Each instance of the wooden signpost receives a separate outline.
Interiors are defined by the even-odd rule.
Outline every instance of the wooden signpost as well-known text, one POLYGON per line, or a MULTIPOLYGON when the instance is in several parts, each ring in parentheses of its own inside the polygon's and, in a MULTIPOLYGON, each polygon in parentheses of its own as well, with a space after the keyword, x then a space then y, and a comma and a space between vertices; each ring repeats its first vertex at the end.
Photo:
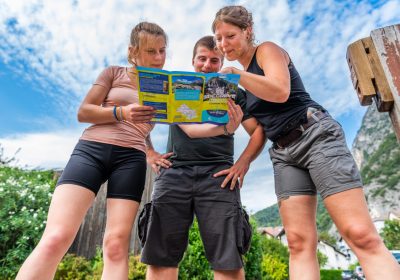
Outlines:
POLYGON ((372 104, 373 99, 379 112, 388 112, 390 116, 398 141, 400 142, 400 24, 390 26, 377 29, 372 31, 369 37, 361 39, 349 45, 347 51, 347 60, 350 70, 350 74, 353 85, 357 93, 361 105, 366 106, 372 104))

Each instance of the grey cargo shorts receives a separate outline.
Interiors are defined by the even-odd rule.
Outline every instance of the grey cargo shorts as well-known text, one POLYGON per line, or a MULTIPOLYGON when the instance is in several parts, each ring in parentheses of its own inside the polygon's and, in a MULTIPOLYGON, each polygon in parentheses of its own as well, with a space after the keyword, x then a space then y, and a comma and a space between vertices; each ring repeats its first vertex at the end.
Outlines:
POLYGON ((330 195, 348 190, 354 188, 361 187, 362 183, 358 168, 347 146, 343 130, 339 123, 329 116, 325 116, 302 133, 302 136, 285 148, 280 148, 275 145, 269 149, 270 156, 273 163, 275 183, 275 190, 278 200, 282 200, 294 195, 315 195, 319 193, 323 199, 330 195))
POLYGON ((204 246, 206 257, 214 270, 233 270, 240 269, 243 265, 241 254, 248 250, 251 238, 251 227, 248 221, 248 216, 242 208, 240 200, 240 191, 237 187, 232 191, 227 187, 222 189, 220 186, 226 176, 214 178, 213 174, 231 166, 226 164, 214 164, 203 166, 183 166, 161 170, 160 175, 155 179, 152 202, 145 205, 140 215, 138 229, 143 248, 140 261, 149 265, 169 267, 177 267, 182 258, 188 244, 188 233, 195 214, 198 221, 200 233, 204 246))

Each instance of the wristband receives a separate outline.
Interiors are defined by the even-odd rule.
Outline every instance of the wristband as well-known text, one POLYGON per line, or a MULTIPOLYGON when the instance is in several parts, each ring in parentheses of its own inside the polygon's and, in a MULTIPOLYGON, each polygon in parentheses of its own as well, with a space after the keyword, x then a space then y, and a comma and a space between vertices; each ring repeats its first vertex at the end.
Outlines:
POLYGON ((124 120, 123 115, 122 106, 119 106, 120 112, 120 120, 123 121, 124 120))
POLYGON ((114 106, 113 111, 114 118, 118 121, 119 121, 118 117, 117 116, 117 111, 116 113, 117 106, 114 106))
POLYGON ((229 130, 228 132, 227 128, 225 123, 223 126, 224 131, 224 135, 229 136, 231 136, 235 133, 229 133, 229 130))

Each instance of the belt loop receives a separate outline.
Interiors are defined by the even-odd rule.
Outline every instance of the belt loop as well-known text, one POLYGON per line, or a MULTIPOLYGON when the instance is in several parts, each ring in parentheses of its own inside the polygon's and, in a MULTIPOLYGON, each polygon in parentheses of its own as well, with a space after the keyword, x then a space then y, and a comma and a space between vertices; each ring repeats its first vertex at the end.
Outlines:
POLYGON ((317 117, 315 113, 314 112, 311 116, 317 123, 319 120, 319 118, 317 117))

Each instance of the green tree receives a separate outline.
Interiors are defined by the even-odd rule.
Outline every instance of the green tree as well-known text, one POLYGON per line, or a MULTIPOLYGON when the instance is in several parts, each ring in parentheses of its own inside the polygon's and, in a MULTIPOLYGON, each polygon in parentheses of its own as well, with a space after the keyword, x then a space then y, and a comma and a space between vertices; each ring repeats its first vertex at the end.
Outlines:
POLYGON ((336 243, 336 239, 326 231, 323 231, 318 234, 319 241, 320 240, 330 245, 334 246, 336 243))
POLYGON ((387 248, 391 250, 396 249, 400 249, 400 221, 398 220, 386 220, 384 224, 384 227, 382 231, 381 235, 387 248))

